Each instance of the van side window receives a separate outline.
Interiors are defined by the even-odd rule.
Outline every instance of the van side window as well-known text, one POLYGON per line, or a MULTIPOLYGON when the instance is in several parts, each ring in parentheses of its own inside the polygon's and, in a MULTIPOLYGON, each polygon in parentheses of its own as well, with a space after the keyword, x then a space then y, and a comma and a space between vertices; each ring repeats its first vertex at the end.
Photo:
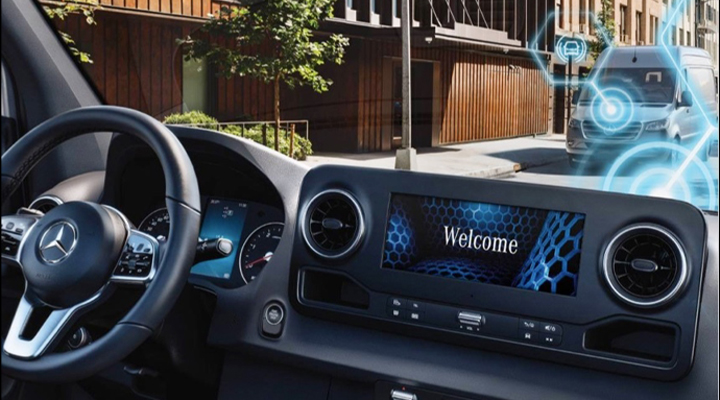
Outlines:
POLYGON ((700 96, 706 104, 711 105, 716 102, 715 89, 714 75, 712 70, 708 68, 690 68, 688 71, 688 76, 689 82, 692 87, 700 96))

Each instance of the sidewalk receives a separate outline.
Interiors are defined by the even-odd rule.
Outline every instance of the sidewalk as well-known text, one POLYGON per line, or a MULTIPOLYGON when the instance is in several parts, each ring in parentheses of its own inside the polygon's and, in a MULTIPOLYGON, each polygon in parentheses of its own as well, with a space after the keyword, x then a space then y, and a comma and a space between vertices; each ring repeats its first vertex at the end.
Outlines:
MULTIPOLYGON (((549 134, 535 137, 518 138, 453 145, 432 148, 418 149, 418 170, 422 172, 491 178, 501 178, 531 167, 536 167, 566 160, 564 135, 549 134)), ((324 153, 311 156, 305 162, 311 167, 327 164, 335 164, 390 169, 394 168, 395 152, 389 152, 358 154, 324 153)))

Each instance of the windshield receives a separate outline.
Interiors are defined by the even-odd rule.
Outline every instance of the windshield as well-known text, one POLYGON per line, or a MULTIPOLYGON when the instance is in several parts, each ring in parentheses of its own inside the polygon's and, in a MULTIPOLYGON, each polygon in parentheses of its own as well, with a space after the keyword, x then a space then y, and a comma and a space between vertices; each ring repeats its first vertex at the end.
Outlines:
MULTIPOLYGON (((659 103, 668 104, 673 101, 676 91, 676 81, 675 77, 676 73, 673 69, 667 68, 602 68, 594 72, 596 75, 595 79, 599 87, 608 87, 612 86, 624 88, 630 97, 621 99, 625 102, 630 101, 636 103, 659 103)), ((581 91, 580 101, 591 101, 598 91, 591 87, 581 91)))
MULTIPOLYGON (((572 9, 571 2, 528 11, 525 6, 494 7, 492 2, 414 0, 414 11, 403 25, 402 0, 368 1, 340 0, 258 0, 254 1, 170 0, 121 1, 37 1, 105 103, 137 109, 166 123, 199 126, 250 139, 308 165, 337 164, 382 168, 399 168, 450 175, 497 179, 673 198, 691 203, 704 210, 718 210, 717 76, 718 58, 717 34, 698 34, 684 22, 664 20, 664 15, 685 15, 685 11, 661 12, 643 2, 631 29, 612 6, 572 9), (602 68, 595 65, 603 52, 629 63, 639 53, 643 60, 658 60, 653 68, 602 68), (410 53, 403 53, 401 27, 411 25, 410 53)), ((687 7, 682 0, 672 7, 687 7)))

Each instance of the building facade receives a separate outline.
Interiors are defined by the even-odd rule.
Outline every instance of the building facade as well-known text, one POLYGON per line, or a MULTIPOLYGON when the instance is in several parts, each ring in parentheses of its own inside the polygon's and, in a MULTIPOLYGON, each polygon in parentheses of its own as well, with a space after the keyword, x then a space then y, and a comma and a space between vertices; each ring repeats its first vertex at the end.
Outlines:
POLYGON ((717 75, 717 70, 720 66, 718 58, 719 53, 718 26, 718 0, 696 0, 696 21, 697 35, 696 42, 697 46, 706 50, 710 53, 713 59, 717 75))
MULTIPOLYGON (((539 34, 539 50, 549 55, 553 53, 554 27, 538 31, 553 8, 550 0, 413 0, 413 143, 420 147, 548 133, 552 117, 552 94, 541 71, 530 57, 527 43, 539 34)), ((222 121, 251 120, 268 120, 272 118, 272 90, 269 86, 249 78, 217 78, 211 66, 184 60, 176 41, 198 30, 210 14, 233 2, 206 0, 102 0, 102 9, 96 13, 97 26, 88 26, 80 17, 58 22, 59 28, 72 36, 80 48, 90 53, 95 63, 83 65, 107 103, 135 108, 161 119, 168 114, 194 109, 204 111, 222 121)), ((399 145, 400 57, 399 0, 338 0, 335 6, 335 16, 324 23, 316 34, 341 33, 350 38, 344 64, 322 66, 321 73, 335 82, 328 93, 318 94, 306 88, 282 89, 282 119, 309 119, 310 138, 317 151, 366 152, 390 150, 399 145)))

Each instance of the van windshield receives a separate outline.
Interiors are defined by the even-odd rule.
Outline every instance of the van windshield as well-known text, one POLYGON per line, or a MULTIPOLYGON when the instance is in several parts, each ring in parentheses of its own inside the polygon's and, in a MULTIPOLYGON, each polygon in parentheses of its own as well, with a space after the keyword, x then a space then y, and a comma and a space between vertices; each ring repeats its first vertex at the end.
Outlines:
POLYGON ((641 103, 661 103, 668 104, 672 102, 675 94, 676 82, 676 75, 671 68, 604 68, 597 71, 597 78, 593 86, 582 90, 580 98, 581 102, 588 102, 592 100, 596 92, 605 88, 612 87, 623 88, 627 93, 632 102, 641 103))

